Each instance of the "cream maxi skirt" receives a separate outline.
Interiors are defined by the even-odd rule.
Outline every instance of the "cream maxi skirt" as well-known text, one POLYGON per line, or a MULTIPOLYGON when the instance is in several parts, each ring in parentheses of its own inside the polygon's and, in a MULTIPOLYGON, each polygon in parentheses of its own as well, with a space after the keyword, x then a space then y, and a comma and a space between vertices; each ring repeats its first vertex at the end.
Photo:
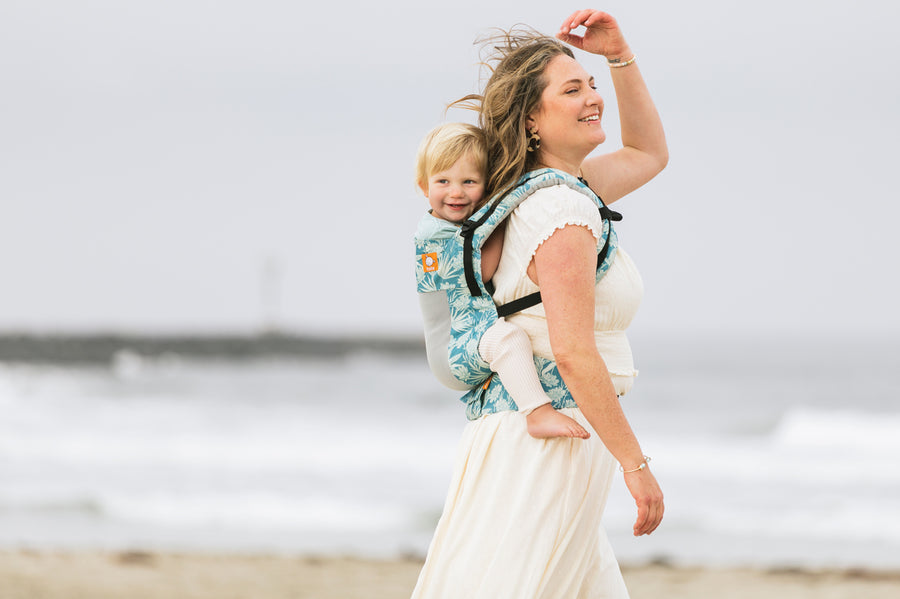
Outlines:
MULTIPOLYGON (((489 415, 468 424, 464 429, 445 506, 412 597, 416 599, 627 599, 628 595, 617 562, 600 523, 616 467, 615 460, 593 431, 590 440, 568 439, 537 440, 527 435, 525 416, 515 411, 489 415)), ((578 409, 564 409, 564 413, 578 420, 587 430, 592 430, 578 409)))

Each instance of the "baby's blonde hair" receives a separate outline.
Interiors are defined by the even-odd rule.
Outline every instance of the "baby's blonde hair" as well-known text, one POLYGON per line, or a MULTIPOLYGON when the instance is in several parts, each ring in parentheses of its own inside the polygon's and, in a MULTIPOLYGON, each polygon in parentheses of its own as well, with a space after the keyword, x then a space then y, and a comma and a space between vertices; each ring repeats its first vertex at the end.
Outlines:
POLYGON ((484 178, 487 173, 487 154, 485 138, 481 129, 474 125, 463 123, 446 123, 436 127, 429 132, 420 144, 416 159, 416 183, 423 190, 428 190, 428 178, 434 173, 442 171, 451 167, 461 158, 468 155, 476 161, 484 178))

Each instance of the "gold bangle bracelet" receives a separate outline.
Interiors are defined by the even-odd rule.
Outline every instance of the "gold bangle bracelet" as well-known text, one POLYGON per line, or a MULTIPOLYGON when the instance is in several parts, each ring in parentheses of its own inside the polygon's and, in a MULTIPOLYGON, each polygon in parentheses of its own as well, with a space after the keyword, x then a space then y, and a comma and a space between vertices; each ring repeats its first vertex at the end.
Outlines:
POLYGON ((636 55, 633 55, 630 59, 624 62, 619 62, 618 59, 616 61, 612 61, 608 60, 608 65, 612 68, 619 68, 626 67, 632 64, 636 59, 636 55))
POLYGON ((652 459, 647 455, 643 456, 643 460, 639 466, 633 469, 625 470, 624 467, 620 465, 619 468, 620 472, 625 473, 630 473, 637 472, 649 467, 648 463, 652 459))

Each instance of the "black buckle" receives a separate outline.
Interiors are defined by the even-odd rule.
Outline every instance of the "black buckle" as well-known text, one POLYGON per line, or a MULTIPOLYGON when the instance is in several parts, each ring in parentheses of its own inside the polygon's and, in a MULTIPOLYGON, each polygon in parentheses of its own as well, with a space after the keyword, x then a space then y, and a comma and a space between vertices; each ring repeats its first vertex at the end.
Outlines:
POLYGON ((622 220, 623 218, 622 214, 612 210, 605 205, 599 208, 602 217, 608 220, 617 222, 622 220))
POLYGON ((479 223, 476 221, 470 220, 466 220, 461 224, 460 228, 462 236, 468 236, 473 234, 474 230, 478 227, 479 223))

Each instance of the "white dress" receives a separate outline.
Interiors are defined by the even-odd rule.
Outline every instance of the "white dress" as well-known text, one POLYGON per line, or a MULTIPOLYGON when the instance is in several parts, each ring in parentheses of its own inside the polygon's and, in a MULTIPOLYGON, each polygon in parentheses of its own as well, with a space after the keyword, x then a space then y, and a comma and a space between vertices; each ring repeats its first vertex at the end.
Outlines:
MULTIPOLYGON (((500 412, 468 423, 463 433, 446 502, 412 599, 585 599, 629 597, 617 563, 600 522, 617 463, 594 432, 590 439, 535 439, 527 434, 525 416, 518 412, 500 412)), ((580 193, 561 185, 540 190, 523 202, 509 218, 501 261, 494 279, 498 304, 537 290, 525 272, 537 247, 558 229, 567 225, 587 226, 597 235, 602 224, 596 206, 580 193)), ((597 285, 595 326, 597 345, 611 373, 617 394, 627 393, 636 374, 625 332, 643 295, 641 279, 629 256, 620 248, 610 269, 597 285)), ((527 331, 537 355, 552 358, 543 307, 539 305, 507 318, 527 331)), ((565 413, 591 430, 579 409, 564 409, 565 413)))

